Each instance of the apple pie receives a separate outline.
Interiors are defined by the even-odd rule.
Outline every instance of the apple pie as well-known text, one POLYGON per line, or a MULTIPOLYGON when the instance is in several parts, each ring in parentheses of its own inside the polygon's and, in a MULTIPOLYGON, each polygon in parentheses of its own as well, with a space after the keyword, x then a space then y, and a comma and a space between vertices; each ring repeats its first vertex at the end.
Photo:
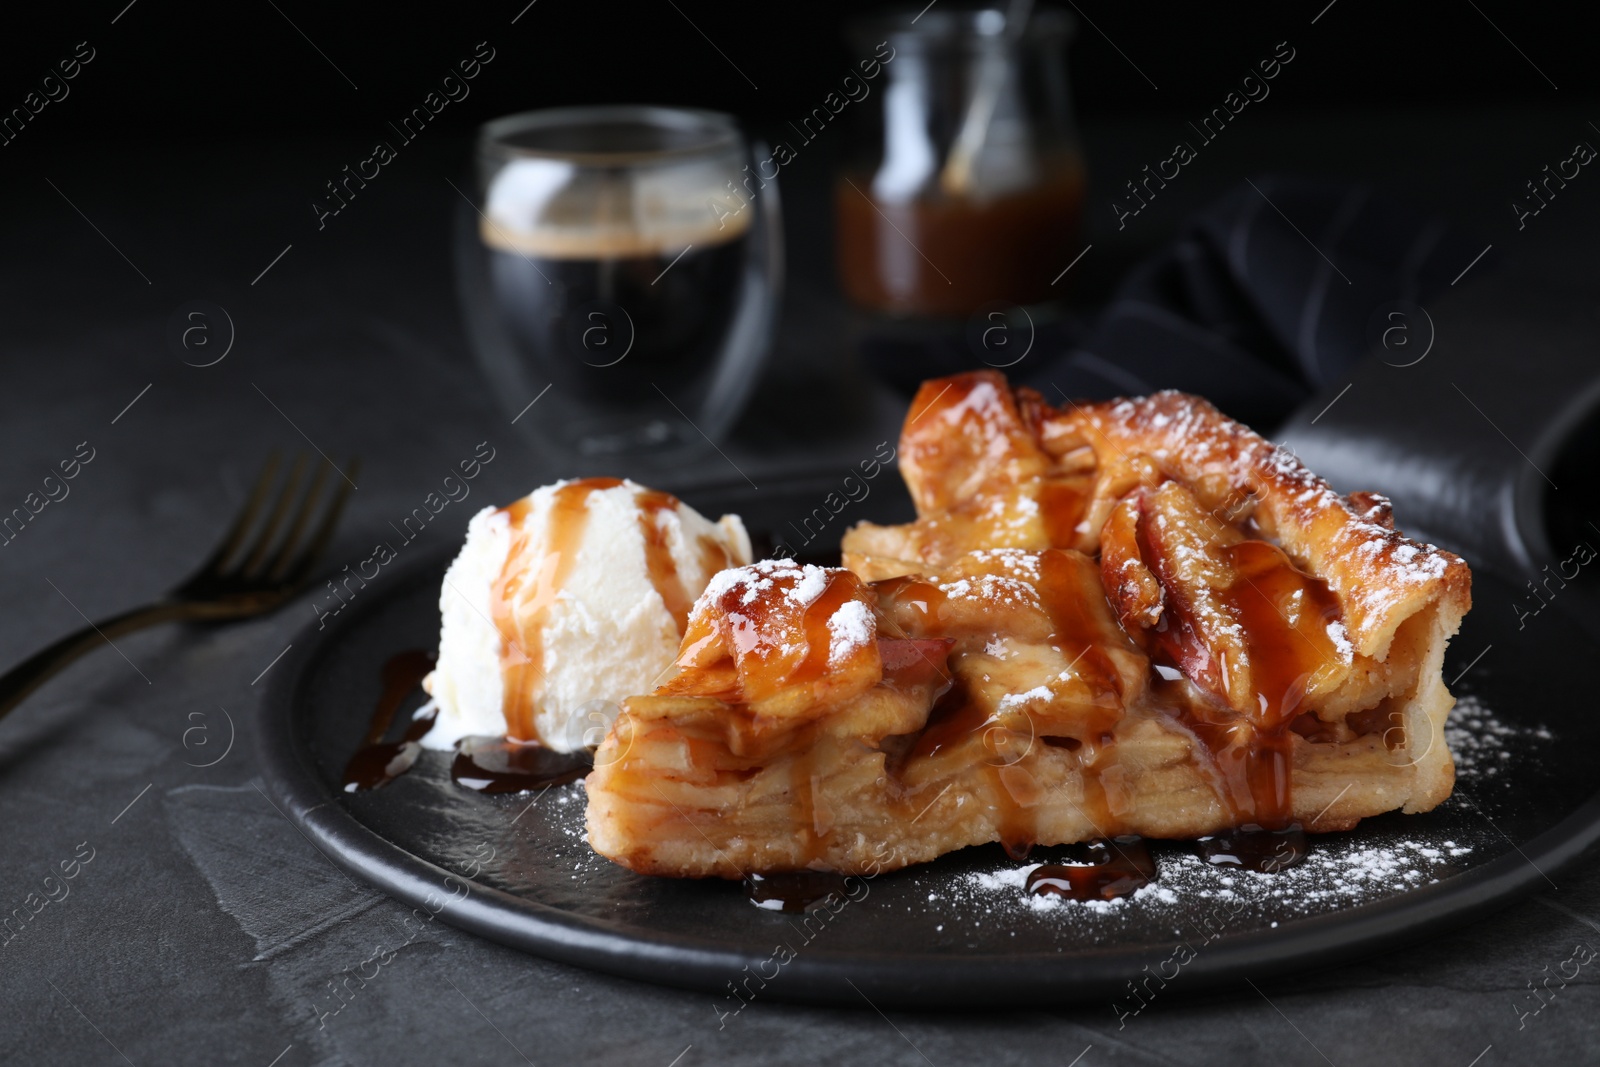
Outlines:
POLYGON ((999 841, 1010 850, 1117 837, 1191 838, 1246 826, 1334 831, 1385 811, 1427 812, 1451 793, 1455 770, 1442 731, 1453 700, 1441 679, 1444 649, 1470 605, 1470 572, 1461 558, 1396 533, 1388 501, 1374 494, 1338 495, 1291 456, 1197 398, 1176 393, 1059 408, 989 371, 926 382, 907 415, 899 456, 919 518, 903 526, 858 525, 844 536, 842 569, 771 560, 719 572, 693 607, 672 673, 652 694, 626 699, 587 778, 589 839, 595 850, 636 871, 661 875, 738 877, 749 872, 813 869, 859 873, 919 863, 967 846, 999 841))

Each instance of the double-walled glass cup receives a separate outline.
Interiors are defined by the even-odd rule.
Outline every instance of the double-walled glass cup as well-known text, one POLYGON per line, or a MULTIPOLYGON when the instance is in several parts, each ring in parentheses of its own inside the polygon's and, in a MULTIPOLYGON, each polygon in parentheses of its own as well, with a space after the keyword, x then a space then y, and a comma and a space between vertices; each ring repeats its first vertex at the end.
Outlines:
POLYGON ((496 120, 482 127, 477 146, 477 200, 458 237, 459 276, 466 321, 479 362, 516 423, 557 452, 580 457, 658 457, 720 437, 730 427, 748 396, 769 347, 782 281, 781 225, 774 181, 755 177, 752 151, 731 117, 715 112, 635 106, 605 106, 527 112, 496 120))

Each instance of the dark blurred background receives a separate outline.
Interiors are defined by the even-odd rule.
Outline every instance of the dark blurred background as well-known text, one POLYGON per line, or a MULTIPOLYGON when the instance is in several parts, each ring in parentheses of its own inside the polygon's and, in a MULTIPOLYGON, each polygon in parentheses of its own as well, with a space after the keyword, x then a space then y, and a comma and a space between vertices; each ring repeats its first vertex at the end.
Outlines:
MULTIPOLYGON (((312 5, 293 0, 253 0, 225 7, 163 0, 108 1, 8 11, 0 47, 0 110, 10 113, 85 42, 94 57, 67 86, 69 96, 46 106, 0 150, 0 175, 43 188, 42 175, 62 185, 63 167, 95 158, 99 146, 149 146, 151 165, 179 163, 188 186, 176 198, 199 204, 220 187, 283 172, 274 196, 260 208, 299 228, 325 181, 358 159, 483 41, 497 57, 429 127, 423 152, 464 163, 464 139, 486 118, 522 109, 566 104, 629 101, 708 107, 737 113, 758 133, 777 130, 814 108, 850 66, 841 26, 848 17, 899 5, 822 3, 776 7, 705 0, 546 0, 387 7, 312 5), (302 146, 290 161, 269 158, 286 137, 302 146)), ((1436 179, 1498 168, 1482 216, 1496 224, 1514 222, 1507 205, 1521 183, 1587 128, 1580 116, 1597 87, 1583 14, 1570 8, 1492 0, 1396 5, 1364 0, 1313 0, 1296 4, 1069 3, 1079 23, 1068 67, 1090 162, 1089 237, 1112 220, 1108 198, 1154 151, 1166 152, 1181 121, 1209 107, 1280 40, 1297 49, 1293 71, 1272 84, 1272 99, 1249 116, 1252 134, 1228 138, 1122 243, 1126 254, 1079 271, 1082 297, 1103 293, 1124 264, 1165 239, 1173 223, 1254 164, 1231 140, 1272 146, 1278 167, 1334 173, 1383 166, 1403 194, 1407 180, 1435 198, 1461 194, 1436 179), (1570 111, 1572 131, 1521 159, 1502 134, 1526 126, 1516 115, 1570 111), (1303 123, 1328 116, 1334 123, 1311 129, 1303 123)), ((804 167, 825 170, 836 145, 824 138, 804 167)), ((119 163, 130 191, 147 177, 119 163)), ((263 247, 240 260, 247 267, 276 250, 263 247)))
MULTIPOLYGON (((251 370, 324 342, 355 315, 397 331, 461 391, 486 396, 463 337, 450 254, 451 225, 470 182, 470 135, 483 120, 512 111, 566 104, 632 101, 733 111, 758 137, 781 138, 853 69, 842 26, 852 17, 902 5, 825 3, 768 6, 696 0, 545 0, 399 7, 315 6, 295 0, 252 0, 224 7, 156 0, 113 0, 7 13, 0 49, 0 116, 13 114, 64 61, 93 53, 65 89, 0 146, 0 195, 6 199, 0 363, 27 396, 67 388, 73 372, 100 378, 108 358, 140 386, 156 368, 184 370, 163 338, 174 309, 195 298, 222 304, 241 324, 238 354, 216 372, 248 392, 251 370), (400 151, 348 209, 319 230, 313 202, 381 138, 400 151), (392 129, 468 57, 495 56, 414 142, 401 144, 392 129)), ((1130 271, 1169 244, 1187 217, 1265 173, 1365 184, 1451 226, 1473 248, 1495 245, 1473 276, 1511 264, 1574 286, 1600 285, 1593 235, 1600 230, 1600 201, 1583 178, 1523 231, 1510 205, 1545 165, 1558 163, 1581 137, 1600 140, 1591 40, 1579 11, 1493 0, 1397 5, 1361 0, 1293 4, 1055 3, 1078 21, 1067 65, 1088 168, 1083 240, 1095 247, 1059 288, 1078 323, 1091 323, 1130 271), (1134 221, 1120 229, 1110 202, 1142 166, 1154 163, 1281 41, 1295 50, 1293 66, 1134 221)), ((765 455, 792 455, 830 434, 848 455, 860 445, 844 438, 902 417, 904 398, 872 399, 863 383, 835 273, 831 186, 848 131, 825 131, 782 176, 789 273, 777 344, 741 434, 760 428, 765 455), (837 398, 824 410, 774 402, 819 382, 837 398)))
MULTIPOLYGON (((769 6, 706 0, 547 0, 385 7, 313 5, 294 0, 253 0, 224 7, 161 0, 107 1, 8 12, 0 52, 0 110, 9 113, 84 42, 95 58, 0 151, 0 175, 43 186, 40 174, 62 184, 61 161, 94 158, 98 146, 149 145, 152 164, 182 159, 188 200, 198 204, 219 187, 285 171, 268 209, 293 224, 314 221, 308 205, 344 164, 353 164, 484 41, 497 58, 428 127, 422 151, 465 164, 465 139, 486 118, 523 109, 578 103, 639 102, 706 107, 736 113, 757 133, 775 134, 816 106, 852 66, 841 27, 849 17, 904 5, 827 3, 769 6), (269 158, 286 138, 300 145, 292 161, 269 158)), ((1068 68, 1089 163, 1088 236, 1113 221, 1108 200, 1141 165, 1168 151, 1183 122, 1210 107, 1281 40, 1297 51, 1293 69, 1272 83, 1271 99, 1247 115, 1252 132, 1227 138, 1122 240, 1124 264, 1162 241, 1178 219, 1257 164, 1242 142, 1271 147, 1274 167, 1335 175, 1383 169, 1402 194, 1408 181, 1435 199, 1463 193, 1437 179, 1496 172, 1482 216, 1496 224, 1514 221, 1507 205, 1522 183, 1588 128, 1581 115, 1598 87, 1582 14, 1572 9, 1492 0, 1396 5, 1364 0, 1312 0, 1308 4, 1057 4, 1079 20, 1068 68), (1522 157, 1503 135, 1526 126, 1516 115, 1570 112, 1559 139, 1522 157)), ((828 170, 839 138, 826 137, 790 177, 828 170)), ((1120 272, 1088 263, 1077 285, 1091 299, 1120 272)))
MULTIPOLYGON (((226 6, 152 0, 100 0, 6 15, 0 102, 9 109, 61 58, 87 39, 98 56, 72 87, 72 102, 3 153, 12 156, 33 143, 109 135, 192 139, 315 131, 362 133, 404 112, 480 40, 504 55, 473 86, 472 96, 440 116, 441 127, 462 131, 505 111, 563 104, 640 101, 722 109, 749 119, 781 119, 810 110, 850 63, 839 29, 845 17, 897 5, 818 2, 779 6, 708 0, 538 0, 509 25, 525 3, 384 6, 310 4, 300 0, 253 0, 226 6)), ((1294 76, 1274 86, 1286 104, 1307 109, 1396 108, 1421 104, 1476 110, 1492 104, 1551 102, 1595 90, 1592 42, 1577 8, 1493 0, 1403 4, 1358 0, 1230 4, 1078 4, 1079 37, 1069 56, 1081 117, 1174 113, 1206 105, 1280 39, 1302 46, 1294 76)))

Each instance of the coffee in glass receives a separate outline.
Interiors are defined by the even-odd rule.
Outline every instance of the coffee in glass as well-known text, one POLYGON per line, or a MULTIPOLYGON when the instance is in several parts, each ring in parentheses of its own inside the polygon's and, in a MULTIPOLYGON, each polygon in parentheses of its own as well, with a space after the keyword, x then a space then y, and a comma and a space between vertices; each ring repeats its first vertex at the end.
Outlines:
POLYGON ((512 409, 550 389, 549 405, 540 405, 530 427, 542 440, 586 456, 657 452, 719 436, 737 415, 769 341, 781 270, 773 184, 750 179, 749 150, 731 119, 715 113, 656 108, 604 107, 535 112, 499 120, 485 127, 479 143, 480 205, 462 284, 480 360, 512 409))

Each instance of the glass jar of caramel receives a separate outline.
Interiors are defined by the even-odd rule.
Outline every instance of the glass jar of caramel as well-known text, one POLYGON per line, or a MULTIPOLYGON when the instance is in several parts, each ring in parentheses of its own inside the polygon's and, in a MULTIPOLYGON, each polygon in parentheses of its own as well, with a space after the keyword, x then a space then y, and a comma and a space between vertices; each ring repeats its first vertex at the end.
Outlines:
POLYGON ((852 52, 875 56, 885 73, 872 97, 856 109, 853 142, 835 189, 838 267, 845 294, 858 306, 893 316, 968 316, 987 306, 1040 304, 1058 294, 1051 284, 1078 245, 1085 176, 1072 110, 1064 53, 1075 24, 1063 11, 1012 6, 948 12, 934 9, 857 21, 848 29, 852 52))

